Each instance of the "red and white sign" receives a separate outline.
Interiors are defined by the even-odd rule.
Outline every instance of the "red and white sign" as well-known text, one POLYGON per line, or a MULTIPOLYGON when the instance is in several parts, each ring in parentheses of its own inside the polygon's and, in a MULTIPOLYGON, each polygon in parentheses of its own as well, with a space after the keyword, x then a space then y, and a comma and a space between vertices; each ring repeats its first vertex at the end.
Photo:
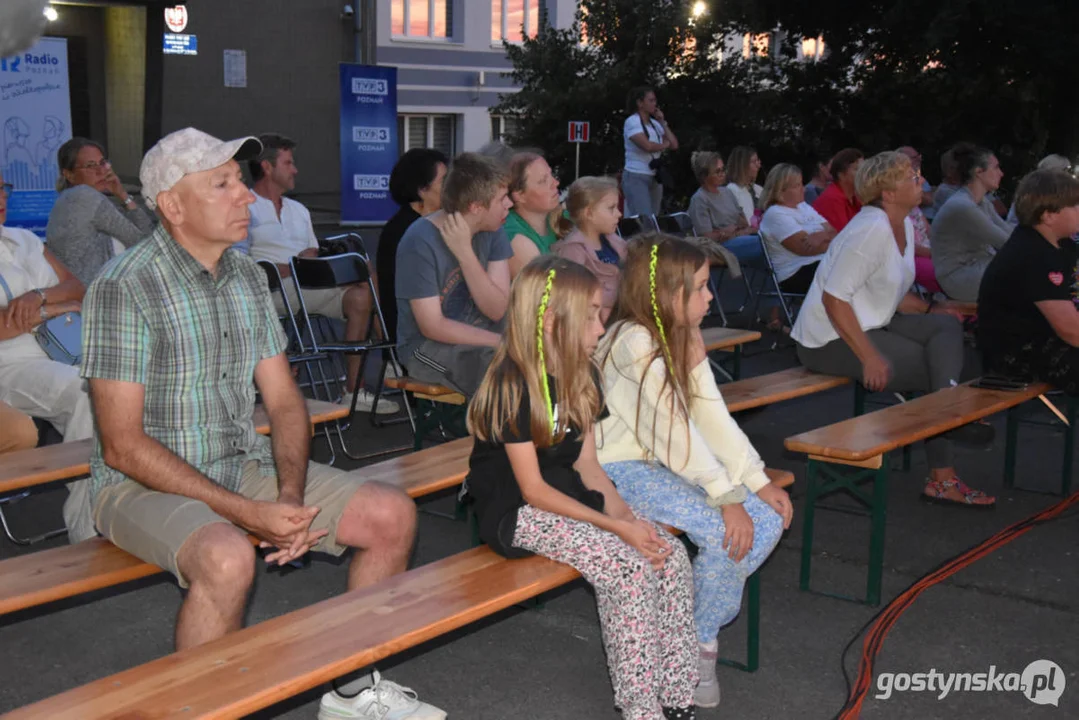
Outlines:
POLYGON ((586 121, 570 121, 568 125, 568 141, 572 143, 585 143, 589 142, 590 132, 590 123, 586 121))
POLYGON ((164 10, 165 23, 170 32, 175 33, 182 33, 187 26, 188 22, 188 12, 185 5, 178 5, 171 7, 166 7, 164 10))

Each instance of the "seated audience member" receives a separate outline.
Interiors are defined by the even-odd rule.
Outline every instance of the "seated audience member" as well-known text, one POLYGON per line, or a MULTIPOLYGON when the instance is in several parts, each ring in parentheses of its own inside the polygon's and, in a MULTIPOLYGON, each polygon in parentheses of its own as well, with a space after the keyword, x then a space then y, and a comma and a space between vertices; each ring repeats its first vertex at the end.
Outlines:
POLYGON ((5 430, 0 436, 0 454, 37 447, 39 435, 37 428, 32 418, 0 400, 0 426, 5 430))
MULTIPOLYGON (((922 205, 911 210, 909 217, 914 230, 915 256, 915 282, 931 293, 943 292, 936 280, 932 259, 929 222, 923 210, 926 205, 925 194, 928 183, 923 179, 923 200, 922 205)), ((909 146, 903 146, 896 151, 909 158, 913 171, 921 174, 921 168, 922 156, 913 148, 909 146)))
POLYGON ((440 209, 442 185, 450 161, 443 153, 435 149, 413 148, 403 154, 391 172, 389 186, 391 197, 400 206, 396 214, 385 224, 380 234, 376 257, 377 282, 381 308, 390 340, 396 340, 397 312, 395 277, 397 249, 404 234, 414 221, 440 209))
POLYGON ((986 370, 1023 380, 1048 382, 1070 395, 1079 395, 1079 309, 1076 304, 1076 264, 1079 254, 1072 236, 1079 232, 1079 180, 1060 170, 1036 170, 1022 180, 1016 194, 1016 209, 1019 225, 989 264, 982 279, 978 302, 979 313, 977 339, 984 358, 986 370))
MULTIPOLYGON (((47 320, 65 313, 79 311, 85 290, 83 283, 30 231, 5 226, 9 188, 0 174, 0 401, 22 413, 48 421, 60 432, 66 442, 90 438, 93 433, 93 420, 89 398, 83 387, 78 367, 51 360, 31 331, 47 320)), ((69 494, 63 512, 70 541, 75 543, 95 535, 89 515, 86 480, 68 483, 69 494)))
POLYGON ((618 206, 618 185, 614 179, 606 177, 581 177, 570 186, 567 198, 567 208, 575 227, 565 238, 555 244, 551 250, 554 254, 585 266, 599 279, 602 291, 601 320, 606 321, 617 300, 621 274, 620 268, 626 254, 626 244, 617 234, 618 222, 621 216, 618 206))
POLYGON ((305 401, 289 370, 285 338, 262 271, 246 254, 226 251, 247 235, 248 207, 255 199, 244 183, 239 162, 257 157, 262 147, 254 137, 222 141, 189 127, 164 137, 145 155, 140 172, 144 198, 158 213, 162 222, 147 240, 108 267, 89 288, 84 305, 85 341, 82 374, 89 382, 98 439, 90 463, 94 520, 103 535, 122 549, 171 572, 187 591, 175 627, 176 649, 196 647, 240 628, 256 568, 256 552, 247 534, 261 539, 269 564, 286 564, 313 550, 339 556, 352 547, 358 549, 348 569, 349 590, 371 585, 406 569, 416 527, 415 505, 400 489, 309 461, 310 430, 305 401), (270 418, 271 437, 256 434, 253 418, 256 389, 270 418))
POLYGON ((475 153, 493 160, 502 171, 508 175, 510 163, 518 151, 511 146, 499 140, 492 140, 479 148, 475 153))
POLYGON ((75 137, 61 145, 57 152, 57 160, 61 174, 57 184, 58 196, 49 216, 46 237, 49 249, 83 284, 89 284, 108 261, 149 234, 155 222, 128 194, 105 156, 101 145, 85 138, 75 137), (109 200, 109 195, 121 203, 121 210, 109 200))
MULTIPOLYGON (((791 334, 802 365, 815 372, 845 376, 862 382, 869 391, 930 392, 945 388, 959 380, 963 359, 963 331, 951 304, 927 302, 909 291, 914 277, 913 229, 907 215, 921 202, 921 177, 913 171, 908 158, 896 152, 885 152, 868 159, 857 173, 856 184, 863 209, 832 242, 816 274, 791 334)), ((996 499, 968 486, 958 478, 951 458, 951 440, 971 435, 965 428, 926 440, 930 477, 923 493, 926 500, 971 507, 992 506, 996 499)))
POLYGON ((470 397, 475 393, 499 341, 510 285, 508 261, 513 252, 503 227, 510 203, 507 193, 507 178, 494 160, 472 153, 465 153, 454 159, 443 183, 441 210, 414 222, 405 233, 398 248, 396 282, 399 355, 413 379, 446 385, 470 397))
MULTIPOLYGON (((295 189, 295 179, 298 172, 294 158, 295 141, 278 134, 268 133, 258 136, 263 148, 259 156, 249 159, 248 166, 254 183, 252 187, 255 200, 250 209, 250 256, 256 260, 267 260, 275 263, 283 280, 282 287, 294 312, 300 307, 291 275, 290 260, 294 257, 318 257, 319 247, 309 212, 302 204, 283 194, 295 189)), ((305 289, 302 294, 307 313, 321 315, 345 321, 344 340, 354 342, 366 340, 370 328, 373 305, 369 283, 325 289, 305 289)), ((345 394, 338 401, 348 404, 357 384, 362 385, 362 379, 357 378, 362 355, 355 354, 347 356, 348 369, 345 394)), ((361 387, 357 400, 357 410, 371 411, 374 395, 361 387)), ((391 414, 400 410, 399 406, 391 400, 380 398, 376 413, 391 414)), ((284 304, 279 294, 273 293, 273 300, 278 313, 284 313, 284 304)))
POLYGON ((830 161, 825 161, 817 159, 812 162, 809 170, 810 178, 808 182, 805 186, 805 196, 804 201, 810 205, 814 202, 832 180, 832 176, 830 170, 830 161))
MULTIPOLYGON (((1070 159, 1064 156, 1057 154, 1050 154, 1038 162, 1036 169, 1041 170, 1060 170, 1070 172, 1072 167, 1070 159)), ((1013 201, 1006 218, 1008 223, 1014 225, 1018 224, 1018 219, 1016 211, 1016 202, 1013 201)))
POLYGON ((725 164, 719 153, 708 151, 692 153, 691 166, 700 186, 690 200, 688 211, 696 236, 713 241, 705 248, 710 257, 718 255, 734 276, 741 276, 740 262, 760 259, 762 255, 758 238, 754 236, 742 208, 727 184, 725 164))
MULTIPOLYGON (((926 210, 931 211, 934 203, 934 191, 930 183, 923 176, 922 184, 923 194, 922 202, 918 209, 924 214, 926 210)), ((920 152, 915 148, 908 145, 897 148, 896 150, 910 159, 913 168, 920 173, 922 168, 923 158, 920 152)))
POLYGON ((758 211, 760 197, 763 189, 756 181, 761 169, 761 163, 757 152, 752 148, 744 146, 737 146, 730 151, 727 162, 727 189, 733 194, 741 209, 746 223, 755 229, 759 223, 760 215, 758 211))
POLYGON ((780 287, 784 292, 802 294, 808 291, 817 268, 836 232, 826 220, 803 200, 802 172, 798 167, 790 164, 779 164, 772 168, 766 179, 762 201, 764 212, 760 228, 762 241, 766 242, 780 287))
POLYGON ((932 220, 951 196, 957 192, 962 184, 959 175, 955 157, 955 146, 941 154, 941 182, 934 191, 934 202, 931 215, 926 216, 932 220))
POLYGON ((513 205, 506 219, 505 231, 510 240, 514 255, 509 261, 511 277, 515 277, 522 267, 536 256, 550 252, 551 246, 559 240, 557 225, 560 217, 559 183, 545 159, 538 153, 523 151, 515 154, 509 163, 508 176, 508 192, 513 205))
POLYGON ((932 258, 937 281, 945 294, 958 301, 976 302, 982 276, 991 259, 1007 240, 1012 230, 1011 226, 984 200, 987 193, 997 189, 1003 176, 998 160, 990 150, 962 142, 954 148, 954 157, 963 186, 941 207, 931 228, 932 258))
POLYGON ((832 183, 825 188, 811 206, 834 227, 837 232, 841 231, 846 225, 860 210, 861 204, 855 191, 855 176, 863 161, 864 155, 859 149, 847 148, 838 152, 833 158, 830 165, 830 172, 832 176, 832 183))

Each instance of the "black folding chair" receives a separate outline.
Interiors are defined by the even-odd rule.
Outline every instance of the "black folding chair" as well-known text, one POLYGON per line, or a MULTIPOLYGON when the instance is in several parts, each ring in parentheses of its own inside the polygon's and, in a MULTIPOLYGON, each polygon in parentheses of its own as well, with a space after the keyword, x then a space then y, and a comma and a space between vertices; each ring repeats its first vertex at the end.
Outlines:
POLYGON ((795 307, 803 301, 806 295, 799 293, 790 293, 782 290, 772 261, 768 242, 763 232, 760 237, 764 263, 764 272, 768 275, 761 282, 755 293, 754 316, 759 319, 759 309, 761 297, 775 297, 783 311, 788 327, 794 327, 795 307), (774 290, 766 290, 769 279, 774 290))
MULTIPOLYGON (((305 351, 336 356, 359 355, 361 359, 346 425, 350 424, 355 416, 358 396, 369 353, 377 350, 381 356, 378 379, 369 416, 372 425, 378 427, 383 424, 376 419, 376 411, 383 388, 383 382, 388 364, 392 361, 395 371, 403 375, 393 342, 385 339, 389 337, 377 293, 372 291, 373 305, 372 317, 383 340, 374 340, 372 331, 366 341, 321 340, 313 325, 304 300, 303 289, 326 289, 371 282, 367 255, 355 252, 325 257, 315 258, 293 257, 290 264, 300 306, 298 314, 307 330, 306 335, 301 331, 299 335, 305 351)), ((398 452, 411 447, 405 446, 359 455, 351 452, 345 440, 342 425, 339 421, 335 425, 343 453, 354 459, 363 459, 398 452)), ((330 382, 323 385, 324 400, 332 401, 336 399, 330 389, 331 383, 344 390, 339 375, 335 374, 330 382)), ((407 420, 415 431, 415 421, 406 398, 403 399, 407 420)), ((362 240, 355 232, 326 239, 337 240, 348 236, 362 245, 362 240)))
POLYGON ((642 232, 653 231, 659 229, 654 215, 636 215, 621 218, 618 224, 618 234, 626 240, 642 232))
MULTIPOLYGON (((655 218, 658 229, 662 232, 682 238, 699 238, 695 230, 691 217, 685 212, 677 212, 655 218)), ((712 264, 709 274, 709 287, 713 297, 713 304, 720 317, 722 326, 726 327, 729 322, 721 303, 719 289, 719 285, 726 270, 726 265, 712 264), (718 283, 715 274, 711 271, 718 267, 720 280, 718 283)))

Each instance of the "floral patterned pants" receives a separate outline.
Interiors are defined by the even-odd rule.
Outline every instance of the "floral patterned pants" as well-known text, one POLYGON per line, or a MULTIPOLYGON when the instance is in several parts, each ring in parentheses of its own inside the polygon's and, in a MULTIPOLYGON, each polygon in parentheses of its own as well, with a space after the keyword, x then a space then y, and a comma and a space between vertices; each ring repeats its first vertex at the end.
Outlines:
POLYGON ((1079 349, 1069 345, 1054 335, 1043 342, 1029 342, 1005 352, 998 358, 986 358, 986 366, 1009 377, 1027 380, 1035 380, 1047 382, 1069 395, 1079 395, 1079 349))
POLYGON ((660 529, 660 534, 673 548, 661 571, 654 570, 647 559, 617 536, 593 525, 525 505, 519 509, 513 545, 576 568, 595 590, 602 633, 616 703, 627 720, 663 720, 662 707, 685 707, 691 705, 698 678, 698 650, 693 622, 693 597, 689 557, 680 541, 660 529))
POLYGON ((661 465, 640 461, 624 461, 604 464, 604 468, 624 499, 639 516, 683 530, 699 550, 693 562, 696 605, 695 612, 699 642, 704 643, 714 642, 721 627, 734 620, 740 608, 745 581, 771 554, 783 532, 782 519, 771 507, 750 492, 743 506, 753 521, 754 535, 751 551, 739 562, 735 563, 722 546, 726 528, 720 511, 707 505, 705 492, 661 465))

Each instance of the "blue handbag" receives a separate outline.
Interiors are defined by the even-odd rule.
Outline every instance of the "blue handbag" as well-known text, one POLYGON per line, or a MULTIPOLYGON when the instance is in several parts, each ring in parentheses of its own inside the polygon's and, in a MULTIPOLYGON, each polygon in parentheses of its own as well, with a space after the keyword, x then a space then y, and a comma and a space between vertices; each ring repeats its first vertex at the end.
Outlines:
MULTIPOLYGON (((77 365, 81 363, 82 335, 81 313, 75 312, 68 312, 44 321, 33 330, 33 334, 44 352, 54 361, 69 365, 77 365)), ((0 285, 6 294, 8 306, 15 299, 2 275, 0 275, 0 285)))

